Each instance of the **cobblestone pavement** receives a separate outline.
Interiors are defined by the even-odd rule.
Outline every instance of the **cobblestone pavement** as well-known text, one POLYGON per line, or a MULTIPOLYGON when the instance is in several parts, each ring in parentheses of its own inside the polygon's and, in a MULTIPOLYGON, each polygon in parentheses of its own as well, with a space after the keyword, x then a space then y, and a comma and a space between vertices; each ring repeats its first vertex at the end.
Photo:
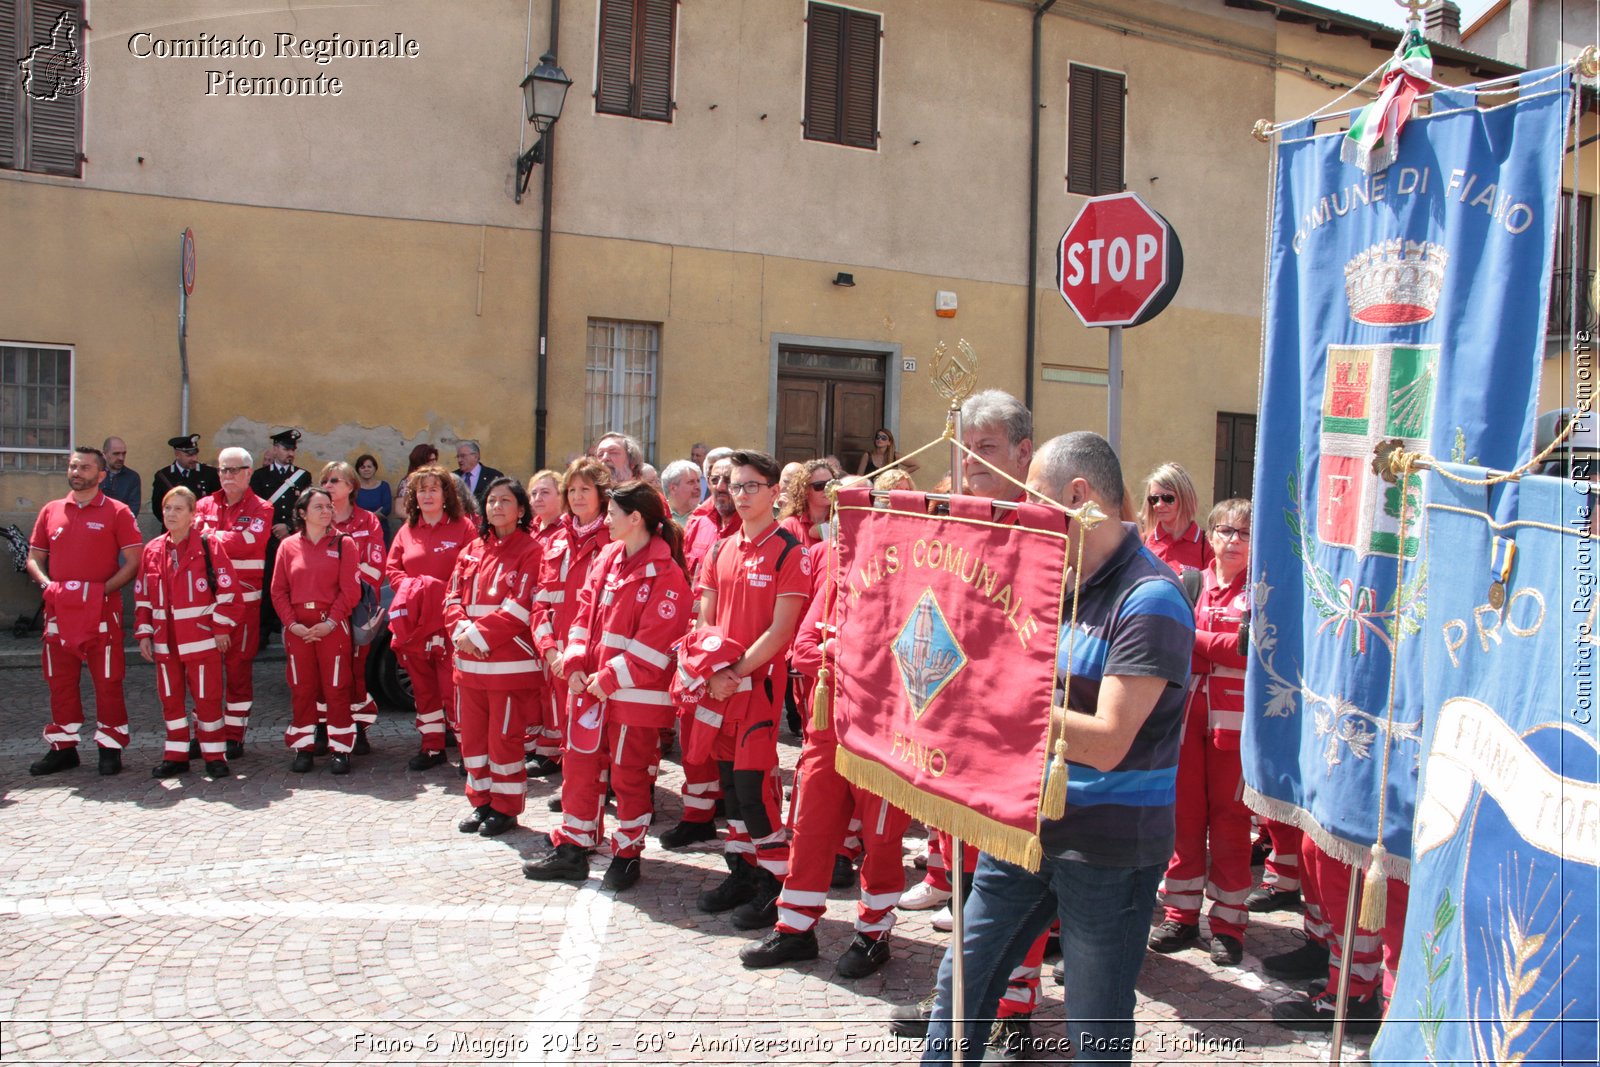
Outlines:
MULTIPOLYGON (((288 708, 281 659, 257 664, 257 709, 246 753, 227 780, 150 778, 161 749, 152 670, 132 656, 127 685, 134 736, 121 776, 101 779, 92 764, 47 778, 30 778, 26 765, 42 753, 47 693, 36 668, 0 668, 0 1060, 22 1063, 914 1063, 920 1048, 891 1040, 882 1021, 892 1005, 916 1002, 928 989, 946 938, 931 929, 929 912, 902 913, 889 966, 863 981, 839 980, 831 964, 849 941, 854 907, 847 893, 832 893, 817 962, 765 971, 742 970, 735 953, 752 936, 693 909, 693 898, 724 872, 719 854, 706 844, 686 852, 647 851, 641 884, 619 896, 599 889, 602 859, 583 888, 527 882, 519 870, 555 817, 545 810, 550 784, 533 784, 523 827, 495 840, 461 835, 454 824, 467 810, 453 765, 419 773, 404 768, 416 745, 409 716, 386 711, 372 735, 374 750, 345 777, 290 774, 281 738, 288 708)), ((1222 972, 1198 949, 1148 959, 1139 984, 1140 1063, 1326 1063, 1328 1041, 1305 1041, 1267 1022, 1267 1005, 1290 990, 1257 974, 1256 958, 1293 947, 1298 914, 1279 913, 1252 929, 1244 968, 1222 972)), ((677 764, 663 764, 656 830, 678 820, 677 764)), ((1047 967, 1039 1033, 1062 1036, 1061 999, 1047 967)), ((799 746, 789 739, 782 758, 792 768, 799 746)))

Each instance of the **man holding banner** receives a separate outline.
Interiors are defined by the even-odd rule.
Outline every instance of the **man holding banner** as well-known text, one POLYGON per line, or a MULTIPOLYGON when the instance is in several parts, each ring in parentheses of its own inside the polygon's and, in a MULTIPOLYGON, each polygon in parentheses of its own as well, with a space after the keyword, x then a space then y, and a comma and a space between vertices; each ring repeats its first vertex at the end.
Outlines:
MULTIPOLYGON (((1144 548, 1133 528, 1108 520, 1087 531, 1075 520, 1069 528, 1069 558, 1081 558, 1082 574, 1068 605, 1075 632, 1062 634, 1060 672, 1070 672, 1070 691, 1058 686, 1054 701, 1070 760, 1065 817, 1042 824, 1043 863, 1037 873, 985 853, 979 862, 964 917, 966 1047, 975 1049, 983 1014, 1004 992, 1007 975, 1053 918, 1060 916, 1069 1034, 1080 1062, 1128 1063, 1133 1049, 1135 985, 1144 957, 1144 941, 1162 873, 1173 849, 1175 788, 1184 694, 1193 642, 1193 620, 1186 598, 1169 569, 1144 548)), ((1123 483, 1120 462, 1104 437, 1080 431, 1053 439, 1040 448, 1029 471, 1029 488, 1074 509, 1092 501, 1110 516, 1122 513, 1123 483)), ((924 1063, 946 1063, 950 1059, 952 948, 943 958, 924 1063)))

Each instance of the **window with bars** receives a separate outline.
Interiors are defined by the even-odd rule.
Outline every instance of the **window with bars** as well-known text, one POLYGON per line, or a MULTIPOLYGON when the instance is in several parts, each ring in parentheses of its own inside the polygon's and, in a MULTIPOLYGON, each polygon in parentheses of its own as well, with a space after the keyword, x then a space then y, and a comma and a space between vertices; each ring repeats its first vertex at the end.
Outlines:
POLYGON ((1093 196, 1122 192, 1124 188, 1124 153, 1126 83, 1124 74, 1074 63, 1069 73, 1067 191, 1073 194, 1093 196))
POLYGON ((672 99, 676 0, 600 0, 599 19, 596 106, 597 112, 670 122, 674 105, 672 99))
POLYGON ((622 431, 640 440, 647 457, 655 456, 657 433, 657 390, 660 343, 660 324, 590 319, 589 323, 586 368, 585 444, 590 444, 605 432, 622 431))
POLYGON ((0 470, 23 471, 64 471, 72 446, 72 350, 67 348, 0 344, 0 470))
POLYGON ((1556 355, 1569 344, 1572 330, 1593 331, 1600 319, 1597 314, 1594 236, 1594 196, 1579 193, 1574 201, 1571 191, 1564 191, 1561 195, 1547 325, 1547 355, 1556 355))
POLYGON ((87 78, 85 29, 82 0, 0 0, 0 168, 78 177, 82 174, 82 95, 87 78))
POLYGON ((809 4, 807 18, 804 100, 804 138, 863 148, 876 148, 878 137, 877 105, 878 101, 881 18, 875 14, 818 3, 809 4))

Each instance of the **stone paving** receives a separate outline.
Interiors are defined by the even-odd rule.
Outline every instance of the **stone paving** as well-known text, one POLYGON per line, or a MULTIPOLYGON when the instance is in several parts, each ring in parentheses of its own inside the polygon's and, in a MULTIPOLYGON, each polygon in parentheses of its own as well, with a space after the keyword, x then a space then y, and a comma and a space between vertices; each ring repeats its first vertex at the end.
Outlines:
MULTIPOLYGON (((523 827, 495 840, 461 835, 454 824, 467 810, 454 766, 410 773, 404 763, 417 747, 409 716, 385 711, 350 776, 291 775, 281 737, 288 713, 281 657, 257 664, 257 709, 247 750, 230 779, 210 782, 197 772, 161 782, 148 774, 161 752, 152 669, 130 655, 127 689, 134 736, 121 776, 101 779, 93 764, 45 778, 30 778, 26 765, 41 754, 47 692, 35 666, 0 666, 0 1059, 8 1063, 373 1063, 906 1063, 918 1060, 919 1045, 891 1040, 882 1020, 892 1005, 915 1002, 927 991, 947 937, 931 929, 929 912, 902 913, 889 966, 855 983, 836 978, 831 964, 850 939, 851 897, 835 890, 819 932, 823 957, 795 967, 746 972, 735 955, 751 936, 692 908, 695 896, 724 873, 719 853, 707 844, 686 852, 647 851, 642 883, 620 895, 599 890, 602 857, 584 887, 527 882, 519 868, 556 817, 545 810, 550 784, 533 784, 523 827)), ((1216 969, 1201 948, 1148 959, 1140 982, 1138 1063, 1326 1063, 1328 1040, 1306 1040, 1267 1022, 1267 1005, 1291 990, 1258 975, 1256 957, 1293 948, 1299 915, 1281 912, 1253 927, 1243 968, 1216 969)), ((678 766, 662 767, 657 830, 678 820, 678 766)), ((1062 1036, 1060 996, 1047 967, 1038 1034, 1062 1036)), ((0 636, 0 664, 32 660, 26 643, 0 636)), ((1364 1055, 1366 1038, 1345 1046, 1346 1062, 1364 1055)), ((784 764, 792 769, 799 745, 786 737, 784 764)))

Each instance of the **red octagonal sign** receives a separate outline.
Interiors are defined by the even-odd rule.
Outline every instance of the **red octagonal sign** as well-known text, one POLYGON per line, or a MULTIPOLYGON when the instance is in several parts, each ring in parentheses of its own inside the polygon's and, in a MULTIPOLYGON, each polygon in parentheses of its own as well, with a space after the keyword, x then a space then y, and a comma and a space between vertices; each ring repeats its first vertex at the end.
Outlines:
POLYGON ((1169 223, 1133 192, 1090 198, 1062 236, 1058 252, 1058 286, 1062 296, 1086 327, 1134 326, 1147 321, 1164 309, 1178 288, 1182 272, 1181 246, 1169 223))

